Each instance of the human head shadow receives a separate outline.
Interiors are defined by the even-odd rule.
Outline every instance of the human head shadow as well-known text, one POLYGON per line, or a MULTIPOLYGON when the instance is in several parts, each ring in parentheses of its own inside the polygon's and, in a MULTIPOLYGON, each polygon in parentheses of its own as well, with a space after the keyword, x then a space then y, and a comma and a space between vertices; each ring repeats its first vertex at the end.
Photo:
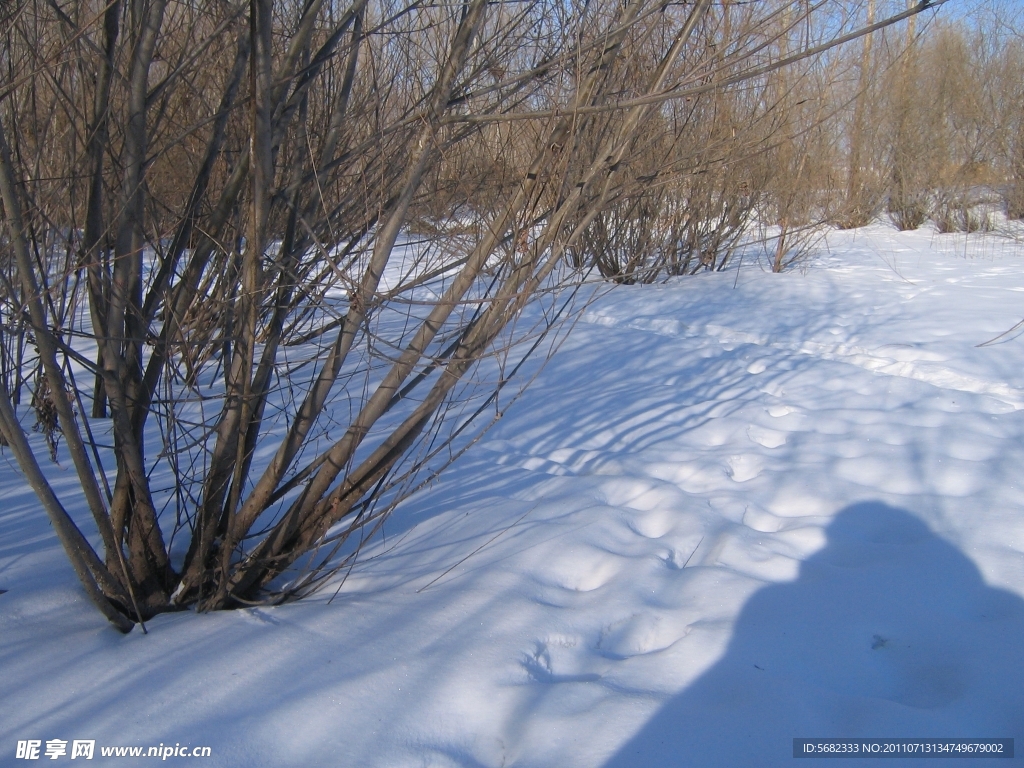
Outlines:
POLYGON ((1024 601, 1012 593, 986 585, 974 563, 909 512, 874 502, 853 505, 840 512, 827 529, 827 545, 803 563, 796 581, 763 588, 750 599, 739 614, 726 655, 696 681, 670 700, 604 767, 791 765, 793 737, 1022 737, 1024 731, 1024 601))

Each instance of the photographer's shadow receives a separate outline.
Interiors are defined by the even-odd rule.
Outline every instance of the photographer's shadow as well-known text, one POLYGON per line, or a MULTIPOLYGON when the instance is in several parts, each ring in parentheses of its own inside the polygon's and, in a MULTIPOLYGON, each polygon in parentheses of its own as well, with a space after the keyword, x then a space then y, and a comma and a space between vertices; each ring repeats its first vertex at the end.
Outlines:
POLYGON ((609 768, 661 766, 791 766, 793 737, 1019 737, 1024 737, 1024 602, 1015 594, 986 585, 975 565, 954 546, 934 535, 924 523, 905 511, 877 503, 861 503, 842 510, 828 527, 826 546, 802 564, 797 581, 763 588, 743 607, 725 656, 689 687, 668 702, 604 767, 609 768))

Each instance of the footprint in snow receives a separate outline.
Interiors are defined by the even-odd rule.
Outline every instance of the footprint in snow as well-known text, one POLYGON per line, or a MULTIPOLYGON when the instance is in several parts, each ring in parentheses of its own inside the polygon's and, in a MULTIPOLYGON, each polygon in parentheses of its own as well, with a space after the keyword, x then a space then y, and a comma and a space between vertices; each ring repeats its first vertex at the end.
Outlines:
POLYGON ((527 673, 534 681, 547 684, 564 683, 595 682, 601 679, 601 674, 576 670, 579 660, 576 652, 577 640, 570 637, 558 636, 546 642, 536 641, 534 652, 524 654, 521 664, 527 673))
POLYGON ((755 478, 761 474, 764 465, 764 461, 762 457, 752 454, 731 455, 726 461, 731 479, 739 484, 755 478))
POLYGON ((648 613, 637 613, 606 626, 602 632, 595 649, 605 657, 620 660, 665 650, 690 633, 692 628, 683 618, 665 617, 648 613))
POLYGON ((767 448, 776 448, 784 445, 787 441, 787 434, 779 431, 762 427, 755 425, 751 425, 747 431, 748 437, 755 443, 767 448))

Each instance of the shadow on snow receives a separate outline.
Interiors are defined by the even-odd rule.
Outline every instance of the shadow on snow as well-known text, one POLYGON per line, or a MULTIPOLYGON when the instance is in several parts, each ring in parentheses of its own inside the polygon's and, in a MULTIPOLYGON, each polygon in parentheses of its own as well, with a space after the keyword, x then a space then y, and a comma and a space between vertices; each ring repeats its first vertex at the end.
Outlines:
MULTIPOLYGON (((767 587, 755 594, 741 611, 725 656, 684 691, 670 700, 604 767, 791 765, 793 737, 1019 737, 1024 735, 1024 601, 1009 592, 987 586, 975 565, 956 548, 931 532, 920 520, 903 510, 875 502, 852 505, 839 513, 827 529, 828 545, 803 563, 797 581, 767 587)), ((920 760, 886 760, 886 766, 901 763, 924 765, 920 760)))

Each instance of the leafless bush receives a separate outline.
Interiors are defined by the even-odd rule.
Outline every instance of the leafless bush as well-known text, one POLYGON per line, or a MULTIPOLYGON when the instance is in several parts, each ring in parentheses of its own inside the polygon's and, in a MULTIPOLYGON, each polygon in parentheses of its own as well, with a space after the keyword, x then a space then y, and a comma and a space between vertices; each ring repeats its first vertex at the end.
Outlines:
POLYGON ((984 209, 979 200, 971 198, 967 192, 945 191, 939 195, 934 207, 932 217, 936 230, 941 233, 964 232, 969 233, 990 231, 991 227, 990 214, 984 209))

